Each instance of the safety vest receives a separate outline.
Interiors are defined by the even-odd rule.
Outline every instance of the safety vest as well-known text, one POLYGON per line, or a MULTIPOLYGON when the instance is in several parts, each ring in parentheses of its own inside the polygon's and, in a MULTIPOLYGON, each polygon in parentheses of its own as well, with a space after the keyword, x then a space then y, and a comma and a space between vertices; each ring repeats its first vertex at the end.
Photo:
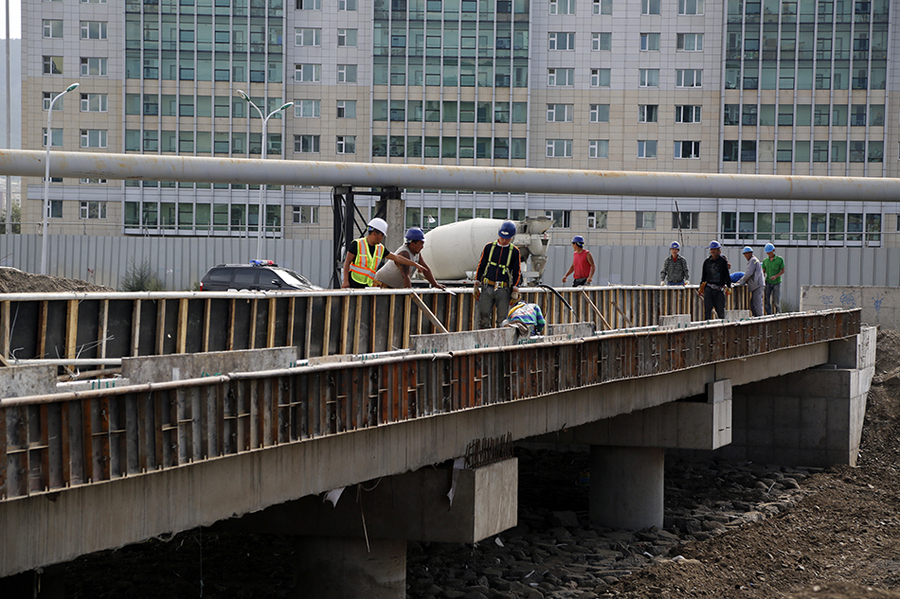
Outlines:
POLYGON ((377 267, 381 260, 384 252, 384 246, 381 244, 376 244, 374 253, 370 253, 370 247, 365 238, 361 238, 357 240, 357 252, 355 260, 350 264, 350 277, 356 282, 366 286, 372 286, 377 267))
POLYGON ((509 280, 509 268, 511 261, 513 248, 512 243, 506 246, 501 246, 495 241, 493 243, 489 254, 487 266, 485 269, 485 276, 484 283, 494 283, 487 278, 488 269, 492 266, 496 267, 507 281, 497 281, 499 282, 513 284, 515 283, 509 280), (501 264, 493 260, 494 249, 499 247, 501 256, 504 247, 508 248, 507 259, 505 264, 501 264))

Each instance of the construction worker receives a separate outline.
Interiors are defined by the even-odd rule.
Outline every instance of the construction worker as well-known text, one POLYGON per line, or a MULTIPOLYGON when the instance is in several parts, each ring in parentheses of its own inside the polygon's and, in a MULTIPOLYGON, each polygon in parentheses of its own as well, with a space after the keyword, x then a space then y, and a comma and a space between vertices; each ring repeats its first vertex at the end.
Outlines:
POLYGON ((717 318, 724 318, 726 293, 730 293, 731 282, 727 260, 721 256, 721 246, 718 241, 712 240, 709 245, 710 256, 704 261, 702 268, 702 276, 698 293, 704 300, 705 319, 709 321, 713 309, 716 310, 717 318))
POLYGON ((771 243, 766 243, 764 250, 768 257, 762 261, 762 265, 765 275, 765 306, 766 314, 770 315, 781 311, 780 304, 780 286, 785 269, 785 264, 783 258, 775 254, 775 246, 771 243))
POLYGON ((561 280, 565 283, 569 275, 573 273, 573 286, 583 286, 592 282, 592 278, 595 271, 595 265, 591 252, 584 248, 584 238, 579 235, 573 236, 572 243, 574 252, 572 264, 561 280))
POLYGON ((546 323, 540 307, 536 304, 532 303, 528 303, 520 299, 519 292, 515 290, 511 295, 510 306, 507 316, 500 326, 516 328, 518 336, 525 337, 539 335, 543 334, 544 328, 546 323))
POLYGON ((680 249, 680 245, 678 241, 673 241, 670 245, 670 255, 665 259, 661 273, 661 280, 660 285, 683 286, 689 283, 689 272, 687 263, 685 258, 679 255, 680 249))
MULTIPOLYGON (((424 231, 418 227, 410 227, 405 234, 405 243, 394 252, 395 255, 406 258, 417 263, 425 268, 424 276, 434 288, 445 289, 445 286, 437 282, 421 254, 425 241, 424 231)), ((375 280, 385 287, 390 288, 411 288, 411 281, 412 267, 404 266, 398 266, 396 262, 388 261, 375 273, 375 280)))
POLYGON ((515 223, 506 220, 500 227, 497 240, 484 246, 476 273, 474 288, 476 303, 476 328, 491 328, 492 316, 495 305, 500 315, 508 312, 512 290, 516 292, 520 277, 520 252, 511 242, 516 233, 515 223))
POLYGON ((747 268, 736 282, 733 274, 731 277, 735 286, 747 285, 751 293, 751 312, 753 316, 763 316, 763 294, 765 288, 763 270, 759 260, 754 255, 751 247, 747 246, 743 248, 743 255, 748 260, 747 268))
POLYGON ((386 251, 382 242, 388 227, 386 221, 380 218, 373 218, 368 224, 366 236, 352 241, 348 246, 344 263, 342 288, 367 288, 375 285, 375 272, 382 259, 391 260, 401 265, 415 268, 424 273, 425 267, 407 258, 386 251))

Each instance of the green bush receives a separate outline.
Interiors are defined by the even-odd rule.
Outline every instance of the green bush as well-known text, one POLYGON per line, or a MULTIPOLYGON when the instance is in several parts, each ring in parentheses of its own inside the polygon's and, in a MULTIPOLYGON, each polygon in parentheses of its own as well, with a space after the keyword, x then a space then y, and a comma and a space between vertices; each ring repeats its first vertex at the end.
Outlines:
POLYGON ((145 260, 138 266, 133 259, 131 264, 128 268, 124 277, 120 282, 119 290, 128 292, 141 291, 165 291, 164 285, 154 272, 148 260, 145 260))

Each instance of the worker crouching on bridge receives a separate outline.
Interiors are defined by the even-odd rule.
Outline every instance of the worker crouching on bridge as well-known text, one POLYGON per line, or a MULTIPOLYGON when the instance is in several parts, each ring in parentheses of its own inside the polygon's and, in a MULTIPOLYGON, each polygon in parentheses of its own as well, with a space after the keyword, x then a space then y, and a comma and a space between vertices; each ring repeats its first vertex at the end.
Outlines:
MULTIPOLYGON (((425 277, 433 287, 445 290, 445 286, 435 280, 431 271, 421 254, 425 244, 425 236, 421 228, 413 227, 407 230, 405 237, 405 243, 396 250, 394 254, 417 263, 425 268, 423 272, 425 277)), ((387 288, 412 288, 411 277, 414 268, 407 266, 398 266, 396 262, 388 261, 375 274, 376 282, 387 288)))
POLYGON ((476 302, 476 328, 491 328, 493 310, 496 305, 498 314, 505 314, 509 309, 511 294, 516 289, 520 279, 520 251, 511 243, 516 234, 515 224, 510 221, 505 221, 500 228, 497 241, 487 244, 483 249, 476 274, 474 288, 476 302))
POLYGON ((407 258, 386 251, 382 243, 388 227, 387 222, 380 218, 374 218, 368 223, 367 236, 354 240, 348 245, 344 263, 342 288, 367 288, 376 285, 375 276, 378 266, 382 259, 391 260, 400 265, 415 268, 424 273, 425 267, 407 258))
POLYGON ((721 245, 714 239, 709 245, 710 256, 704 262, 702 268, 702 276, 698 294, 704 299, 704 307, 705 319, 709 321, 713 309, 715 309, 717 318, 723 318, 725 309, 726 293, 730 293, 730 289, 732 284, 727 260, 721 256, 721 245))
POLYGON ((545 320, 540 307, 536 304, 526 302, 520 299, 518 291, 514 291, 511 295, 510 306, 507 317, 501 324, 501 326, 515 328, 519 337, 526 337, 538 335, 542 335, 546 324, 545 320))

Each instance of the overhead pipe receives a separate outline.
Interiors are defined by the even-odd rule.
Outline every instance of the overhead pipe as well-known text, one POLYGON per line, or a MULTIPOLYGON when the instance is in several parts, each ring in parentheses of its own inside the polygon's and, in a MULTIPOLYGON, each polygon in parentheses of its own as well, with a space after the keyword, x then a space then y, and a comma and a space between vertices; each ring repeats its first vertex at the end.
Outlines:
MULTIPOLYGON (((429 165, 354 163, 148 155, 81 152, 53 152, 52 177, 203 182, 245 184, 387 187, 575 195, 777 199, 899 202, 900 198, 900 178, 681 173, 429 165)), ((0 175, 44 177, 44 152, 31 150, 0 150, 0 175)))

